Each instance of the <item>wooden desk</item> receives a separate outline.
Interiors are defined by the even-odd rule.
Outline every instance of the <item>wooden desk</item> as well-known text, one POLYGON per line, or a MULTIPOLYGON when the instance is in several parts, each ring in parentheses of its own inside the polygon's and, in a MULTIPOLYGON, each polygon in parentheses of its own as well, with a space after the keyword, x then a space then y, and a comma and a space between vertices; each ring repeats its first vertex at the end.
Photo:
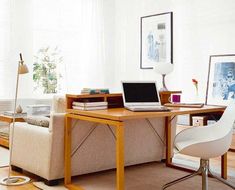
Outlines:
MULTIPOLYGON (((171 144, 172 146, 171 137, 171 122, 174 117, 178 115, 188 114, 205 113, 211 113, 220 112, 225 109, 217 106, 205 106, 202 108, 170 108, 173 109, 169 112, 132 112, 127 110, 123 108, 115 108, 104 110, 84 111, 69 109, 67 109, 65 129, 65 174, 64 183, 67 188, 72 190, 76 189, 80 190, 84 189, 82 187, 76 186, 71 183, 71 127, 71 120, 75 119, 93 122, 105 124, 114 126, 116 129, 116 190, 124 190, 124 121, 132 119, 163 117, 165 118, 166 136, 166 166, 180 168, 172 163, 172 156, 171 144)), ((227 179, 227 158, 225 153, 222 159, 222 177, 227 179)))
MULTIPOLYGON (((0 121, 8 123, 10 126, 10 122, 11 123, 13 122, 13 118, 12 116, 0 115, 0 121)), ((9 139, 5 138, 4 138, 0 136, 0 145, 5 147, 9 148, 9 139)), ((26 121, 22 118, 15 118, 15 121, 18 122, 23 122, 26 121)))

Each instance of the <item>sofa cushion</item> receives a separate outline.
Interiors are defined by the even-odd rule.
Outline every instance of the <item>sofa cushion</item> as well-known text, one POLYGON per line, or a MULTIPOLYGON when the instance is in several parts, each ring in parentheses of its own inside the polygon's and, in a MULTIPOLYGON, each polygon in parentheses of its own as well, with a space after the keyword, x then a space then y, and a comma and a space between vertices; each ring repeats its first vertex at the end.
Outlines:
POLYGON ((45 127, 49 127, 50 119, 50 118, 43 116, 29 116, 26 118, 24 118, 25 120, 28 124, 40 126, 45 127))
POLYGON ((65 96, 59 96, 57 95, 53 97, 52 110, 53 111, 55 112, 53 113, 65 113, 66 111, 66 101, 65 96))

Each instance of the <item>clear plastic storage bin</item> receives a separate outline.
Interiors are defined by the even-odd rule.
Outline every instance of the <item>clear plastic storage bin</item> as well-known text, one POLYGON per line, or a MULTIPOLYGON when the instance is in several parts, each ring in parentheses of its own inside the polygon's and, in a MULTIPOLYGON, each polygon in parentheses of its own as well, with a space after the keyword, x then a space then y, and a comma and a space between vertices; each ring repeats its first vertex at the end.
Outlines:
POLYGON ((28 105, 27 108, 27 115, 40 115, 49 116, 50 114, 50 105, 46 105, 40 104, 42 105, 28 105))

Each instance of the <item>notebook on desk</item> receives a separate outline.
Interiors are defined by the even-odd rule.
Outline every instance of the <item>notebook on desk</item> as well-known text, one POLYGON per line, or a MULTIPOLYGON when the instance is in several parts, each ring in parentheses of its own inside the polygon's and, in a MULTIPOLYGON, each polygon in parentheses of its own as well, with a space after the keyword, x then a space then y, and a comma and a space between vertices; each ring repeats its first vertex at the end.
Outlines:
POLYGON ((159 97, 159 93, 157 89, 157 85, 156 82, 134 82, 122 81, 122 86, 124 105, 128 110, 135 111, 169 111, 168 107, 162 106, 161 105, 160 99, 159 97))

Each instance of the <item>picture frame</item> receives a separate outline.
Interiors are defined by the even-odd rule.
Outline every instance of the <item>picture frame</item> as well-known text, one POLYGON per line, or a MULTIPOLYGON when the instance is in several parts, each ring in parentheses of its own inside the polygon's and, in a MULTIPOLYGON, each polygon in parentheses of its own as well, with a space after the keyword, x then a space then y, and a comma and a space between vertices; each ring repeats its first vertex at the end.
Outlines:
POLYGON ((167 13, 163 13, 145 16, 141 17, 140 26, 141 33, 140 38, 140 68, 143 69, 153 69, 154 66, 159 62, 173 63, 173 12, 165 12, 167 13))
POLYGON ((235 54, 225 54, 223 55, 211 55, 209 59, 209 63, 208 78, 207 83, 206 100, 205 104, 210 105, 212 105, 227 106, 229 102, 231 99, 235 99, 235 54))

